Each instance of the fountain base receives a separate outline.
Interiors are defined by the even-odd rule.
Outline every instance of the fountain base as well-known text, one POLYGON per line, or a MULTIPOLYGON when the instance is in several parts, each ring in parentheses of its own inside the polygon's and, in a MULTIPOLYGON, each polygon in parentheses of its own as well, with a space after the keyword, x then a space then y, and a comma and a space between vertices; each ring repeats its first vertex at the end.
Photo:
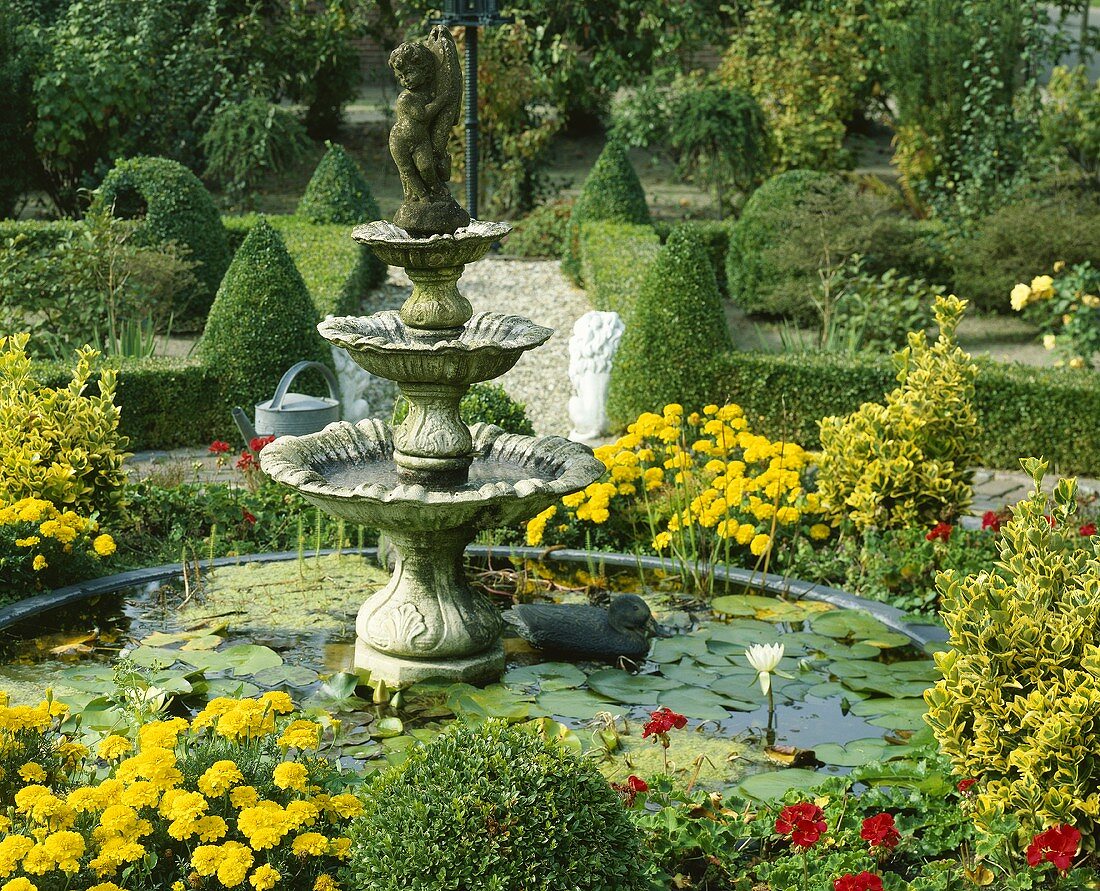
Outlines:
POLYGON ((430 678, 475 684, 497 680, 504 671, 505 661, 503 642, 497 641, 484 652, 472 656, 435 659, 415 659, 390 655, 374 649, 361 638, 357 638, 355 652, 355 668, 370 672, 372 680, 383 679, 390 688, 404 687, 430 678))

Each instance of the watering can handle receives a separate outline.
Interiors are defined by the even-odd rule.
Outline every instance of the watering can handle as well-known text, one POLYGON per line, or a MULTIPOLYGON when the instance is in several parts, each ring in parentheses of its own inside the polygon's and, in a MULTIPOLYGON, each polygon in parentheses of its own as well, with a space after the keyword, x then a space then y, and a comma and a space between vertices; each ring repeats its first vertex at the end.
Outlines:
POLYGON ((332 371, 324 364, 314 361, 300 361, 285 372, 278 385, 270 405, 270 410, 275 411, 279 410, 290 385, 298 374, 307 369, 314 368, 320 371, 328 384, 330 398, 338 401, 339 385, 332 371))

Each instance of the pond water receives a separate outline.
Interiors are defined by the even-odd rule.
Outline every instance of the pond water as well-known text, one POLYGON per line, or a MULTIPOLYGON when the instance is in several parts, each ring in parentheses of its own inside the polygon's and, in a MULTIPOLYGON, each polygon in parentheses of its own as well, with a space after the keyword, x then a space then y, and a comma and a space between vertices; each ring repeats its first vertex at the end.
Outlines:
POLYGON ((871 761, 904 758, 923 723, 923 690, 938 678, 930 658, 866 613, 736 590, 720 591, 708 607, 678 594, 679 579, 632 571, 605 575, 592 566, 564 574, 543 564, 502 562, 470 569, 488 594, 501 603, 548 598, 580 602, 600 591, 632 591, 643 595, 672 636, 654 641, 648 660, 637 667, 563 662, 536 651, 517 638, 506 638, 508 669, 500 683, 478 688, 463 684, 420 684, 395 696, 366 687, 353 668, 355 613, 362 602, 387 576, 360 556, 344 556, 220 568, 208 577, 137 588, 0 632, 0 686, 19 699, 37 699, 46 686, 83 713, 83 727, 110 726, 113 705, 101 696, 111 686, 116 658, 124 652, 159 690, 176 695, 173 707, 184 714, 215 695, 252 695, 264 689, 286 689, 305 706, 339 713, 341 754, 370 768, 400 759, 405 748, 432 735, 453 717, 543 721, 543 728, 600 759, 612 779, 669 769, 709 788, 735 787, 762 798, 871 761), (774 712, 770 710, 743 652, 753 643, 782 643, 786 651, 774 681, 774 712), (659 705, 688 716, 688 728, 673 732, 668 752, 641 736, 641 725, 659 705))

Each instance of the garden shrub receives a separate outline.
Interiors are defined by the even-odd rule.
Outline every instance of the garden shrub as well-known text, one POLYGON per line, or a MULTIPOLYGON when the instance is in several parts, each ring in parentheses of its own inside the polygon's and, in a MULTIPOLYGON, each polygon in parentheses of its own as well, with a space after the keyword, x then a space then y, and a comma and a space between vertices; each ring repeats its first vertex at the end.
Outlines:
POLYGON ((562 258, 567 237, 569 220, 573 211, 574 201, 568 198, 541 205, 515 224, 513 230, 504 242, 503 253, 512 256, 538 258, 562 258))
POLYGON ((650 216, 643 188, 627 156, 625 147, 617 140, 610 140, 604 148, 585 181, 570 218, 562 265, 563 272, 575 282, 580 283, 581 269, 580 242, 581 228, 586 223, 599 220, 643 224, 650 223, 650 216))
POLYGON ((681 226, 674 230, 644 277, 633 311, 626 318, 626 329, 613 363, 609 387, 608 412, 613 423, 624 424, 655 406, 679 402, 702 366, 716 353, 733 349, 715 277, 702 239, 693 227, 681 226))
POLYGON ((647 860, 640 837, 620 799, 591 759, 578 758, 557 741, 541 739, 536 733, 493 720, 476 729, 457 721, 424 747, 410 749, 407 760, 376 778, 364 796, 364 814, 353 822, 351 855, 341 885, 371 891, 463 891, 474 888, 501 891, 523 888, 532 891, 638 891, 649 887, 647 860))
POLYGON ((617 312, 626 321, 633 311, 643 280, 660 250, 659 237, 651 226, 616 222, 594 222, 584 224, 580 243, 582 268, 586 287, 593 306, 598 310, 617 312))
MULTIPOLYGON (((685 220, 680 225, 690 226, 696 230, 704 242, 715 274, 720 294, 724 297, 729 297, 728 283, 727 260, 732 223, 728 221, 700 220, 685 220)), ((666 241, 671 231, 662 234, 658 228, 658 233, 662 235, 662 243, 666 241)))
POLYGON ((0 158, 5 159, 0 169, 0 219, 13 216, 25 193, 33 186, 37 160, 34 149, 33 133, 35 112, 32 97, 34 66, 30 29, 26 28, 16 10, 9 6, 0 7, 0 158))
POLYGON ((1072 69, 1061 66, 1055 67, 1047 84, 1048 100, 1043 106, 1040 122, 1045 141, 1053 148, 1060 151, 1085 174, 1100 184, 1100 82, 1091 81, 1087 70, 1082 64, 1072 69))
POLYGON ((885 403, 867 402, 848 417, 826 417, 821 420, 818 490, 824 506, 836 522, 850 521, 859 530, 929 526, 956 518, 970 502, 972 473, 980 457, 976 446, 978 421, 972 405, 977 368, 955 342, 954 334, 965 308, 965 302, 952 298, 936 298, 935 317, 940 330, 937 342, 929 347, 925 331, 909 333, 909 346, 896 355, 898 387, 886 396, 885 403))
POLYGON ((230 406, 241 405, 247 412, 258 402, 271 396, 284 372, 298 361, 310 360, 331 364, 330 350, 317 332, 318 312, 282 238, 266 220, 260 219, 250 232, 234 257, 210 312, 203 336, 198 346, 199 357, 218 372, 220 399, 230 406))
MULTIPOLYGON (((326 141, 328 149, 316 168, 296 209, 296 216, 315 224, 335 224, 343 228, 381 219, 381 212, 360 168, 342 146, 326 141)), ((362 276, 360 284, 366 290, 381 283, 386 277, 386 265, 379 260, 369 248, 360 245, 362 276)), ((345 237, 350 239, 350 231, 345 231, 345 237)))
POLYGON ((815 321, 820 291, 847 259, 857 253, 863 256, 866 271, 881 272, 893 268, 904 274, 935 278, 940 271, 936 260, 935 237, 929 229, 898 215, 885 198, 833 174, 793 169, 768 180, 750 197, 739 220, 732 226, 726 263, 730 297, 746 312, 815 321))
POLYGON ((84 517, 115 518, 123 508, 125 473, 122 466, 128 441, 119 429, 120 411, 114 402, 117 378, 112 370, 101 373, 96 395, 85 393, 97 353, 89 347, 79 350, 67 383, 54 387, 42 386, 34 377, 32 363, 26 352, 27 334, 0 337, 0 503, 10 504, 24 498, 41 498, 63 510, 72 510, 84 517))
POLYGON ((1071 265, 1086 261, 1100 266, 1100 190, 1079 177, 1065 176, 1051 179, 1021 193, 1018 197, 975 223, 972 236, 959 242, 954 251, 954 281, 956 289, 982 310, 1004 313, 1011 312, 1008 295, 1015 283, 1030 281, 1035 275, 1050 271, 1056 262, 1063 261, 1071 265))
POLYGON ((189 252, 189 257, 196 265, 194 286, 178 296, 173 305, 176 324, 190 322, 201 327, 231 259, 222 221, 210 195, 195 175, 180 163, 165 158, 137 157, 121 161, 109 172, 95 195, 92 208, 113 209, 115 215, 124 219, 142 219, 142 238, 155 245, 172 242, 189 252))
POLYGON ((1033 494, 1015 507, 1012 520, 1001 529, 998 569, 964 577, 952 572, 940 577, 943 618, 950 634, 950 650, 935 657, 944 678, 924 695, 929 706, 927 718, 944 753, 950 757, 958 776, 975 779, 973 813, 978 824, 989 832, 1004 814, 1020 819, 1022 848, 1034 833, 1055 824, 1073 825, 1083 834, 1082 850, 1093 850, 1100 839, 1100 767, 1096 762, 1096 728, 1100 715, 1100 570, 1095 539, 1081 536, 1075 521, 1076 483, 1062 479, 1054 489, 1053 505, 1039 487, 1048 465, 1032 458, 1022 462, 1036 484, 1033 494))

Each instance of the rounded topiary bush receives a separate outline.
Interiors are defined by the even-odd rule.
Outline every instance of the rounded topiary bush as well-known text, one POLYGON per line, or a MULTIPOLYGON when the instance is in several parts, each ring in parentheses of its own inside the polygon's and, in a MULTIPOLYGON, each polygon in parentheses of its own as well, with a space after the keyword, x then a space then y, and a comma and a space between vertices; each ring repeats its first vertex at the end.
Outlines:
MULTIPOLYGON (((338 224, 352 226, 381 219, 381 212, 361 169, 341 145, 326 141, 328 149, 316 168, 296 209, 297 215, 317 224, 338 224)), ((363 246, 365 274, 363 284, 367 287, 373 287, 385 280, 386 266, 367 248, 363 246)))
POLYGON ((223 403, 242 406, 250 414, 255 403, 271 397, 283 373, 299 360, 314 360, 331 365, 331 352, 316 330, 318 315, 307 288, 279 233, 262 217, 250 231, 233 259, 210 311, 206 327, 198 348, 200 357, 217 372, 223 403))
POLYGON ((406 761, 379 776, 366 790, 363 815, 351 825, 352 850, 342 887, 371 891, 633 891, 649 888, 647 864, 640 837, 621 801, 592 761, 578 758, 559 743, 495 720, 475 729, 457 722, 425 747, 413 750, 406 761))
POLYGON ((580 234, 582 225, 586 222, 601 220, 641 224, 650 223, 650 215, 642 185, 629 160, 624 145, 612 139, 606 145, 586 179, 570 217, 562 260, 562 271, 577 283, 581 282, 580 251, 580 234))
POLYGON ((701 371, 715 354, 733 349, 708 249, 698 228, 683 224, 674 229, 644 278, 638 297, 612 365, 608 410, 613 425, 624 426, 642 413, 671 403, 702 404, 710 395, 697 391, 706 377, 701 371))
POLYGON ((198 264, 193 272, 197 283, 172 302, 176 326, 190 322, 201 322, 210 307, 231 259, 227 235, 214 201, 202 183, 187 167, 170 159, 155 157, 137 157, 120 161, 107 175, 94 196, 92 208, 113 208, 114 216, 144 220, 139 236, 152 245, 172 242, 188 251, 190 260, 198 264))

